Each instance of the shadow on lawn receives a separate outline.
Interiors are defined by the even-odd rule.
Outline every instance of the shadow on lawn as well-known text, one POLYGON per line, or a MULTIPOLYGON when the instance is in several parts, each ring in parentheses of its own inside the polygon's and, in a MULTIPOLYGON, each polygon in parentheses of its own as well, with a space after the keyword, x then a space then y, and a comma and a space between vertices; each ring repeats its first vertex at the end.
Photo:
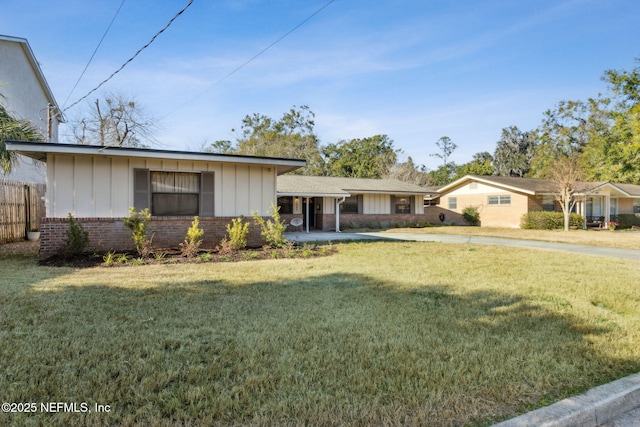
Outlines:
POLYGON ((592 337, 610 333, 614 326, 589 324, 565 308, 524 297, 485 291, 456 294, 455 289, 433 285, 404 290, 402 284, 382 281, 362 274, 328 274, 298 280, 271 282, 267 280, 238 286, 215 279, 174 285, 157 278, 158 286, 134 289, 102 284, 56 288, 57 292, 32 290, 13 300, 1 323, 0 367, 6 374, 0 378, 0 388, 8 401, 94 401, 114 406, 109 414, 4 414, 17 424, 29 418, 52 419, 69 425, 159 423, 281 424, 348 425, 394 424, 449 425, 495 422, 540 404, 559 399, 640 369, 639 361, 618 359, 593 346, 592 337))

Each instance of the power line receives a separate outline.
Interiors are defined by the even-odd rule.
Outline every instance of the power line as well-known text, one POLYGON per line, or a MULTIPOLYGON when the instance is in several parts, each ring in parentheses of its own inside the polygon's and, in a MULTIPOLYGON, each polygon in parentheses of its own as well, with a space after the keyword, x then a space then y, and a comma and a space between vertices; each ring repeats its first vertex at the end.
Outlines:
POLYGON ((330 0, 312 14, 305 19, 286 33, 270 44, 255 55, 234 69, 226 75, 217 81, 213 83, 206 89, 172 110, 172 111, 159 119, 160 120, 164 119, 174 112, 188 104, 201 96, 213 87, 221 83, 249 64, 294 32, 305 24, 321 12, 337 0, 330 0))
POLYGON ((153 36, 149 42, 138 50, 133 56, 123 63, 121 67, 112 73, 108 78, 104 80, 93 89, 84 96, 79 99, 68 107, 62 111, 66 111, 80 102, 85 99, 107 82, 117 74, 127 65, 131 62, 145 49, 152 44, 155 39, 162 33, 193 3, 193 0, 189 0, 186 6, 175 15, 164 27, 153 36))
POLYGON ((122 0, 122 1, 116 12, 103 35, 83 70, 69 94, 65 100, 63 104, 63 108, 69 100, 74 91, 87 70, 97 52, 118 15, 124 4, 126 0, 122 0))

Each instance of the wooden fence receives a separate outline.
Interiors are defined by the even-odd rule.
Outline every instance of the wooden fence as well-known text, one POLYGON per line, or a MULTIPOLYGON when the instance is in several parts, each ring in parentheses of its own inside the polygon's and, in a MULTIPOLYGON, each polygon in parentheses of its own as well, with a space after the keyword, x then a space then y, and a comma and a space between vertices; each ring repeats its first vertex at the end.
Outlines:
POLYGON ((5 243, 22 240, 26 239, 26 231, 33 229, 39 229, 40 219, 45 216, 45 207, 43 199, 45 192, 45 185, 8 180, 4 179, 0 179, 0 244, 5 243))

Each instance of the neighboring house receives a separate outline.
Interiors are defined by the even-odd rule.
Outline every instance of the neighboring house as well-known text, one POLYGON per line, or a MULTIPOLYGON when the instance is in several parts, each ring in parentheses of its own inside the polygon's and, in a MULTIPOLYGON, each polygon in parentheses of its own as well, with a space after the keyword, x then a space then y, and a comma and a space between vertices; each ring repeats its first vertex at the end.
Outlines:
MULTIPOLYGON (((476 207, 480 214, 481 226, 518 228, 523 214, 532 211, 562 211, 555 199, 557 191, 552 180, 541 179, 495 176, 483 176, 467 175, 439 189, 440 195, 440 206, 451 211, 454 224, 464 224, 461 215, 463 209, 470 206, 476 207)), ((575 212, 585 217, 589 223, 595 221, 606 224, 620 214, 640 214, 640 185, 618 184, 607 182, 587 182, 580 185, 587 189, 577 194, 575 212)))
MULTIPOLYGON (((37 61, 26 39, 0 35, 0 101, 10 115, 16 119, 30 122, 33 127, 38 130, 48 142, 58 142, 58 127, 62 120, 58 105, 37 61)), ((31 182, 44 183, 46 174, 45 168, 31 159, 22 158, 10 174, 2 176, 7 179, 31 182)))
MULTIPOLYGON (((138 210, 149 208, 153 216, 150 228, 155 234, 153 242, 158 247, 176 247, 183 240, 194 216, 199 216, 201 228, 205 230, 204 247, 215 247, 226 234, 225 226, 238 216, 251 217, 253 212, 266 216, 270 215, 270 206, 276 202, 276 177, 304 166, 304 160, 118 147, 108 147, 47 143, 7 142, 8 149, 30 158, 47 163, 46 217, 41 223, 41 258, 56 254, 64 244, 70 212, 88 232, 90 240, 88 250, 102 251, 131 249, 132 245, 130 231, 124 226, 123 219, 128 216, 130 206, 138 210)), ((249 244, 260 245, 259 229, 254 225, 250 230, 249 244)))
POLYGON ((277 188, 278 200, 281 216, 288 221, 296 217, 303 219, 303 229, 308 230, 314 229, 338 231, 350 227, 384 226, 429 221, 425 214, 424 199, 436 193, 429 189, 391 179, 374 179, 284 175, 278 177, 277 188))

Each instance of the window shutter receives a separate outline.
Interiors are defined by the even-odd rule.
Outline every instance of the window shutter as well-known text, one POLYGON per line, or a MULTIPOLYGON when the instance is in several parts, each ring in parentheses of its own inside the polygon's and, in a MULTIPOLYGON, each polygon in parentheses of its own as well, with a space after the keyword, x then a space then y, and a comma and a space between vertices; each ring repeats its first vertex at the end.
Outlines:
POLYGON ((396 213, 396 197, 393 195, 391 195, 390 198, 390 213, 392 214, 396 213))
POLYGON ((134 207, 137 212, 146 208, 150 208, 150 175, 148 169, 134 169, 134 207))
POLYGON ((363 195, 358 195, 357 198, 358 205, 357 209, 357 213, 359 214, 363 214, 363 195))
POLYGON ((409 196, 410 204, 410 213, 412 214, 416 214, 416 205, 415 200, 416 202, 416 197, 414 196, 409 196))
POLYGON ((202 172, 201 175, 200 202, 200 216, 214 216, 214 173, 208 172, 202 172))

